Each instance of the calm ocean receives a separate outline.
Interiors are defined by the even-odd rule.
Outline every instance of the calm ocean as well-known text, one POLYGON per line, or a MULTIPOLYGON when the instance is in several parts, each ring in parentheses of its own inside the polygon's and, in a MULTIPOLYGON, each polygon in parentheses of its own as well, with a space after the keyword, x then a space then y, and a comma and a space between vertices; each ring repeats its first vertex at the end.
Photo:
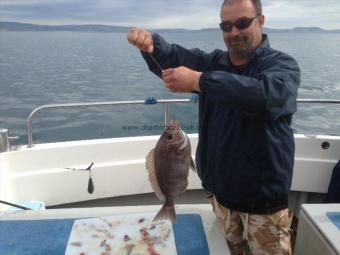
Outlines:
MULTIPOLYGON (((45 104, 126 100, 143 100, 148 97, 165 98, 190 98, 191 94, 172 94, 165 89, 162 81, 149 72, 138 51, 127 43, 125 34, 113 33, 31 32, 0 32, 0 128, 9 128, 11 136, 19 136, 18 144, 27 144, 26 125, 27 117, 34 108, 45 104)), ((159 134, 162 130, 156 126, 163 126, 164 106, 160 105, 137 106, 88 109, 56 110, 40 113, 34 121, 34 139, 35 143, 99 138, 159 134)), ((288 53, 296 58, 302 70, 302 82, 298 98, 329 99, 340 99, 340 34, 302 34, 269 34, 272 47, 288 53)), ((295 117, 293 126, 296 133, 313 134, 340 134, 340 105, 315 105, 301 104, 295 117)), ((177 43, 190 48, 197 47, 207 51, 225 47, 220 32, 207 32, 167 33, 161 34, 170 42, 177 43)), ((197 104, 179 105, 172 108, 173 113, 181 122, 188 133, 194 132, 197 125, 197 104)))

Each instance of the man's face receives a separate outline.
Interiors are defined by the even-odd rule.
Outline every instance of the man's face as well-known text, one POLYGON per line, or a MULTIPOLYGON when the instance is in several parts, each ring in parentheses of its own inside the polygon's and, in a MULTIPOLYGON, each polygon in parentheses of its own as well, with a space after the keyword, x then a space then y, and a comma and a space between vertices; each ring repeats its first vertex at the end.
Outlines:
MULTIPOLYGON (((238 29, 233 25, 231 32, 223 32, 224 40, 230 54, 242 58, 246 56, 260 45, 262 38, 262 30, 264 22, 264 17, 265 16, 261 15, 254 19, 248 28, 242 29, 238 29)), ((254 18, 257 14, 255 7, 250 0, 243 0, 241 1, 236 1, 231 4, 224 5, 221 10, 221 22, 229 21, 233 23, 242 18, 254 18)))

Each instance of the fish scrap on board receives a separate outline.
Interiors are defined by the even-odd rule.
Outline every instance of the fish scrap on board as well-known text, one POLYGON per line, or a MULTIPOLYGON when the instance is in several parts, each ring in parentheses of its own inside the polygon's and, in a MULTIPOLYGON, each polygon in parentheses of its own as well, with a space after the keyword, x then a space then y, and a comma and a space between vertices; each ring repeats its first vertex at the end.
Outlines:
POLYGON ((190 141, 187 135, 180 127, 180 125, 177 121, 173 120, 167 126, 158 141, 155 148, 150 151, 146 158, 146 167, 149 175, 149 179, 153 190, 159 199, 165 203, 155 217, 154 220, 170 219, 174 223, 176 222, 175 199, 178 195, 186 191, 188 184, 189 167, 196 172, 195 165, 191 155, 191 146, 190 141))

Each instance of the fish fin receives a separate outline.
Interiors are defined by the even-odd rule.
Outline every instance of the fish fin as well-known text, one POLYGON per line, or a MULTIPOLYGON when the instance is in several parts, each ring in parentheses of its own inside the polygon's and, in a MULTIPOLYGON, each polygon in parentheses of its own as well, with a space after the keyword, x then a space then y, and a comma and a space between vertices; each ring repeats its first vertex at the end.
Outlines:
POLYGON ((160 211, 157 214, 153 220, 153 221, 157 221, 166 220, 168 219, 172 221, 173 224, 176 223, 176 217, 175 206, 174 204, 169 206, 165 203, 162 207, 160 211))
POLYGON ((192 171, 196 173, 197 172, 195 163, 191 155, 190 157, 190 167, 192 171))
POLYGON ((146 158, 146 168, 148 172, 148 175, 150 183, 152 188, 159 200, 164 201, 165 199, 165 197, 159 185, 156 173, 155 163, 154 161, 155 155, 154 157, 155 151, 155 149, 152 149, 149 153, 146 158))
MULTIPOLYGON (((196 168, 195 163, 191 155, 190 156, 190 167, 192 171, 196 173, 197 172, 196 168)), ((182 131, 186 138, 185 147, 187 144, 188 142, 190 147, 191 147, 191 145, 190 140, 187 134, 182 131)))
POLYGON ((185 192, 186 192, 188 185, 188 180, 186 180, 185 188, 179 193, 182 194, 185 192))

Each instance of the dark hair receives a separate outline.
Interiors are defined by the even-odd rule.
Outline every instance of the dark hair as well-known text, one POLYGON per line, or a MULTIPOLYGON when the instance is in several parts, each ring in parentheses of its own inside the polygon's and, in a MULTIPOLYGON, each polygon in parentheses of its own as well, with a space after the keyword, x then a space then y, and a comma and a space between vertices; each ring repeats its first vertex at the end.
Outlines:
MULTIPOLYGON (((261 0, 251 0, 251 1, 253 4, 256 10, 257 14, 262 14, 262 7, 261 0)), ((228 4, 229 3, 231 4, 238 1, 243 1, 241 0, 224 0, 223 4, 221 5, 223 6, 228 4)))

